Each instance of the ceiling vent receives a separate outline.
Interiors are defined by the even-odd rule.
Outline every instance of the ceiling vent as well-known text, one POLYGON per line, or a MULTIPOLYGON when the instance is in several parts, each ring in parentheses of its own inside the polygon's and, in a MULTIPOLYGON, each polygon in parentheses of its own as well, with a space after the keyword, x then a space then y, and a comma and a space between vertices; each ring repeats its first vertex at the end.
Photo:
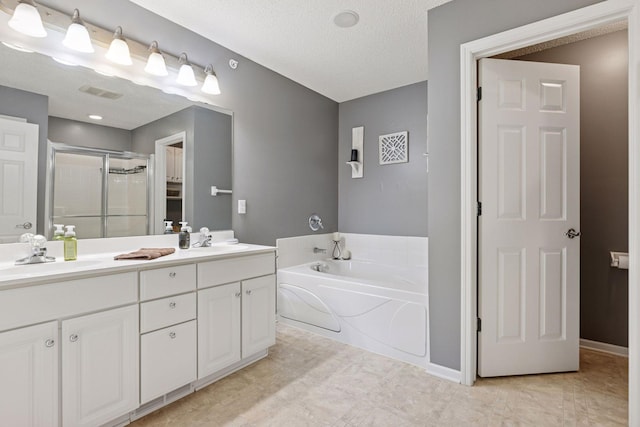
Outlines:
POLYGON ((82 92, 99 97, 114 100, 119 98, 123 96, 123 94, 96 87, 89 85, 84 85, 78 89, 82 92))

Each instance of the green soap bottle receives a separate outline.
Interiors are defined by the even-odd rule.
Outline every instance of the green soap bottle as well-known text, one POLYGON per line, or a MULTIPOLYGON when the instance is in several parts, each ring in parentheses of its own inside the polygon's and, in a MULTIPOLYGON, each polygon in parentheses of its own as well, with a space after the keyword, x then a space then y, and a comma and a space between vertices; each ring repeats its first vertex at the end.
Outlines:
POLYGON ((76 234, 74 230, 75 226, 71 225, 66 226, 66 231, 64 235, 64 240, 63 244, 64 248, 64 261, 72 261, 77 259, 77 241, 76 234))
POLYGON ((53 239, 54 241, 63 240, 64 240, 65 234, 63 229, 64 225, 60 224, 54 224, 55 230, 54 229, 53 239))

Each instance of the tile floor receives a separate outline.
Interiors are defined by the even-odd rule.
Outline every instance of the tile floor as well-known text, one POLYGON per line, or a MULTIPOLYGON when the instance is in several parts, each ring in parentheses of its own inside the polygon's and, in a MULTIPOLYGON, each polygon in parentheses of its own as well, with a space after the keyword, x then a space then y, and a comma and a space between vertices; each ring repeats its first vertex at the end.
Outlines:
POLYGON ((359 426, 496 426, 500 425, 563 426, 586 425, 610 426, 627 424, 628 359, 592 351, 581 350, 581 372, 478 380, 475 387, 466 387, 428 375, 422 369, 323 338, 287 325, 279 324, 277 342, 267 358, 149 415, 130 425, 135 427, 152 426, 330 426, 344 427, 359 426))

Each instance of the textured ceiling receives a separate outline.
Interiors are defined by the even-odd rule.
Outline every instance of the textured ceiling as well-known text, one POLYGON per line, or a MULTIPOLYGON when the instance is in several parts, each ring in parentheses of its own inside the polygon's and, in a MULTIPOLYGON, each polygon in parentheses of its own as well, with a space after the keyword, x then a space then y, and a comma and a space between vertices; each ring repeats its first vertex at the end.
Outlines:
POLYGON ((427 80, 427 10, 450 0, 323 0, 319 1, 299 0, 184 0, 180 2, 169 0, 131 0, 135 3, 152 11, 338 102, 344 101, 417 82, 427 80), (339 28, 333 22, 333 16, 344 10, 353 10, 359 14, 361 21, 353 28, 339 28))

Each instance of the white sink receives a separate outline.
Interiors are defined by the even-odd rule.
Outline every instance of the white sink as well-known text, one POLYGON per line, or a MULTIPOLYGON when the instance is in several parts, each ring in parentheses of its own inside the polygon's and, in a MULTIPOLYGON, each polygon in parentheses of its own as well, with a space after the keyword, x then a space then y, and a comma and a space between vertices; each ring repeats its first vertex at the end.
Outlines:
POLYGON ((47 263, 20 265, 14 265, 0 266, 0 275, 3 278, 9 278, 14 276, 19 277, 28 277, 39 276, 57 273, 70 272, 99 264, 102 260, 78 260, 69 262, 61 261, 47 263))

